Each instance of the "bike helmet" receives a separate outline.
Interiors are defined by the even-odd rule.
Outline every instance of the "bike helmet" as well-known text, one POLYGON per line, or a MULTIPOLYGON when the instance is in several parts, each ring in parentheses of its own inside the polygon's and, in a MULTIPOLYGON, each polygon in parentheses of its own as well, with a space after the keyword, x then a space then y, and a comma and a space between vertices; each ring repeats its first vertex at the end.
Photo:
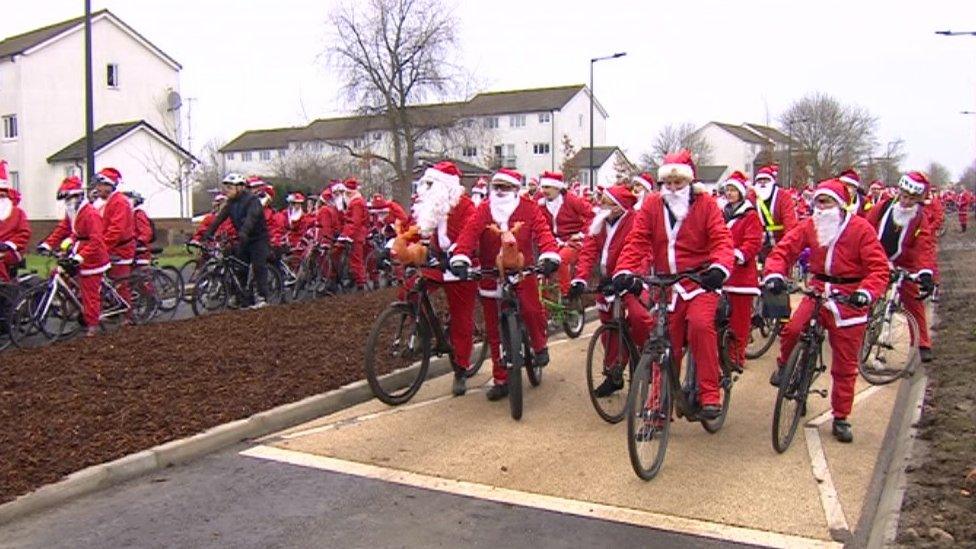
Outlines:
POLYGON ((243 176, 239 174, 235 173, 228 173, 222 181, 222 184, 227 185, 239 186, 243 186, 247 183, 243 176))

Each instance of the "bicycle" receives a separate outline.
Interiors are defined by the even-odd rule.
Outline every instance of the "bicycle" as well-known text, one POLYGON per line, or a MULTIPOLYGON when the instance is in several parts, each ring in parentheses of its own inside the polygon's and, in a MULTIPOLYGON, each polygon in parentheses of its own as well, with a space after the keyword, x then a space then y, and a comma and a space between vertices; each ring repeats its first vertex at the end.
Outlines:
POLYGON ((626 407, 627 421, 628 452, 633 469, 641 480, 651 480, 658 474, 663 464, 669 439, 672 413, 691 422, 700 422, 707 432, 715 433, 723 426, 728 413, 732 387, 741 369, 732 363, 725 350, 729 347, 727 322, 719 332, 718 343, 720 374, 718 382, 722 398, 721 410, 715 418, 702 417, 695 363, 691 359, 685 368, 683 382, 673 356, 670 337, 667 293, 672 286, 686 280, 700 284, 700 276, 695 271, 669 275, 656 275, 643 278, 644 285, 650 289, 653 330, 644 346, 637 366, 632 378, 626 407))
POLYGON ((901 268, 896 267, 892 271, 889 284, 884 295, 874 303, 871 309, 859 357, 859 370, 864 379, 873 385, 884 385, 913 374, 919 360, 919 327, 916 320, 904 309, 901 296, 902 286, 905 281, 916 281, 917 278, 901 268), (900 336, 908 335, 907 341, 901 341, 900 336))
POLYGON ((135 266, 134 271, 147 274, 149 283, 145 289, 146 293, 152 295, 156 301, 156 310, 153 318, 160 318, 167 321, 174 317, 179 306, 184 300, 184 283, 180 269, 172 266, 159 266, 158 255, 164 252, 162 248, 156 247, 149 250, 153 257, 148 265, 135 266))
POLYGON ((641 352, 633 340, 626 317, 622 296, 618 296, 608 287, 609 283, 599 286, 596 291, 613 297, 611 304, 611 320, 601 325, 592 335, 588 344, 586 362, 587 386, 590 399, 598 415, 605 421, 612 424, 622 421, 626 415, 627 398, 634 371, 638 363, 641 352), (623 389, 601 398, 596 395, 596 389, 603 377, 619 378, 619 382, 623 389))
MULTIPOLYGON (((391 303, 379 316, 373 325, 366 342, 364 368, 367 381, 373 393, 380 401, 392 406, 406 403, 418 392, 426 378, 432 356, 447 356, 454 366, 454 349, 450 342, 450 318, 445 314, 438 314, 431 301, 430 284, 438 284, 420 275, 416 269, 410 268, 407 276, 416 277, 414 285, 407 292, 404 300, 391 303), (410 367, 419 362, 415 370, 410 367)), ((488 353, 488 345, 476 323, 470 366, 465 375, 470 378, 479 371, 488 353)))
MULTIPOLYGON (((797 278, 805 282, 807 275, 804 269, 798 266, 793 267, 790 278, 787 283, 789 292, 780 296, 773 295, 762 288, 760 294, 753 302, 753 313, 751 319, 751 327, 745 351, 746 358, 752 360, 762 357, 773 345, 790 315, 789 295, 802 290, 803 286, 797 282, 797 278)), ((760 255, 763 259, 768 252, 760 255)), ((759 267, 762 273, 762 263, 759 267)))
POLYGON ((578 297, 570 298, 562 296, 561 290, 558 282, 549 280, 547 277, 539 276, 539 288, 540 300, 546 311, 549 322, 554 325, 561 326, 567 336, 574 339, 579 337, 583 332, 586 320, 585 315, 585 309, 582 299, 578 297))
POLYGON ((4 350, 14 344, 14 337, 12 333, 15 326, 13 322, 13 312, 23 297, 26 291, 43 282, 34 272, 18 276, 14 268, 10 272, 13 280, 8 283, 0 283, 0 351, 4 350))
POLYGON ((812 389, 818 377, 827 370, 822 354, 822 346, 826 336, 826 331, 819 317, 827 301, 833 301, 837 303, 849 303, 849 299, 838 294, 826 295, 814 289, 804 289, 800 292, 814 300, 814 306, 810 319, 798 338, 795 346, 780 373, 780 381, 777 392, 772 423, 772 445, 779 454, 785 452, 791 444, 796 432, 800 418, 807 414, 807 399, 811 392, 825 398, 829 395, 826 389, 812 389))
MULTIPOLYGON (((211 258, 205 265, 194 287, 191 299, 191 307, 195 316, 199 316, 219 311, 231 305, 231 297, 240 304, 254 295, 256 290, 253 270, 250 265, 233 255, 227 254, 218 249, 213 249, 211 258), (238 275, 246 272, 246 282, 242 283, 238 275)), ((268 268, 268 294, 266 298, 267 304, 276 304, 281 302, 282 292, 280 274, 277 270, 268 268)))

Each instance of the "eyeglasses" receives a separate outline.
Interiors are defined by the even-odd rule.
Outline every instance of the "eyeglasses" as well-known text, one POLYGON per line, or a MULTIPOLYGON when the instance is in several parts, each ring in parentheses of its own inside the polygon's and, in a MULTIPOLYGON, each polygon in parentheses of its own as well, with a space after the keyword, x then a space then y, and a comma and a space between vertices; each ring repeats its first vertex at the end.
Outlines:
POLYGON ((829 206, 834 206, 835 200, 829 197, 824 196, 816 197, 815 203, 820 206, 828 207, 829 206))
POLYGON ((507 184, 501 183, 492 183, 491 187, 493 191, 501 191, 503 192, 514 191, 516 187, 507 184))

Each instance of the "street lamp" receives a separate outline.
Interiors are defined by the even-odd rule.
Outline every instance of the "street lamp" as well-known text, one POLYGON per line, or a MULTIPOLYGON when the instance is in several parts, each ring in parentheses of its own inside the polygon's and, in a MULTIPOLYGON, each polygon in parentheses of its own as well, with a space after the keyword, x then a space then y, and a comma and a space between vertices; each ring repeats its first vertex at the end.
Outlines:
POLYGON ((89 187, 93 185, 94 167, 94 143, 93 139, 94 127, 92 55, 91 0, 85 0, 85 29, 84 33, 85 77, 85 137, 85 149, 86 159, 85 182, 89 187))
POLYGON ((800 122, 809 122, 809 116, 797 119, 791 119, 787 120, 788 132, 787 168, 787 185, 792 189, 792 166, 793 162, 792 157, 792 147, 793 135, 792 128, 795 123, 800 122))
POLYGON ((626 55, 626 52, 619 52, 612 55, 594 58, 590 59, 590 85, 589 89, 590 93, 589 133, 589 167, 588 171, 589 175, 589 187, 591 191, 594 189, 594 175, 593 171, 594 153, 594 123, 594 64, 600 61, 620 58, 626 55))

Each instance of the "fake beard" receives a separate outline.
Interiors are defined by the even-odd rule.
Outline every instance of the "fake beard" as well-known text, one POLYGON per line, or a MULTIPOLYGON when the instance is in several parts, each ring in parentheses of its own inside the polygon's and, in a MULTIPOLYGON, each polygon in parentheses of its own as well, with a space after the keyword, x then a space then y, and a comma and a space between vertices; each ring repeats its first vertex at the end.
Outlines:
POLYGON ((65 210, 70 222, 73 225, 80 209, 83 201, 79 198, 70 198, 65 201, 65 210))
POLYGON ((758 197, 764 201, 768 200, 772 194, 774 190, 774 186, 771 182, 766 184, 756 184, 754 187, 756 193, 758 197))
MULTIPOLYGON (((418 193, 418 199, 415 205, 416 218, 422 235, 429 235, 437 228, 438 224, 446 219, 451 209, 460 197, 460 193, 452 193, 448 186, 441 183, 436 182, 428 188, 418 193)), ((423 189, 423 184, 417 190, 423 189)))
POLYGON ((558 194, 556 198, 552 199, 546 199, 545 206, 554 219, 557 215, 563 203, 563 198, 562 194, 558 194))
POLYGON ((101 212, 105 205, 107 201, 108 200, 98 197, 92 201, 92 205, 98 210, 101 212))
POLYGON ((289 208, 288 213, 288 218, 291 223, 295 223, 302 217, 303 213, 303 209, 299 206, 295 207, 289 208))
POLYGON ((818 243, 821 246, 827 246, 831 244, 838 235, 842 218, 840 209, 837 206, 829 209, 815 209, 813 213, 813 217, 818 243))
POLYGON ((345 211, 346 204, 344 198, 340 196, 336 196, 334 199, 334 204, 336 208, 340 211, 345 211))
POLYGON ((907 208, 904 207, 899 204, 894 204, 892 211, 892 218, 897 226, 904 227, 908 225, 916 215, 918 210, 918 206, 917 204, 907 208))
POLYGON ((512 214, 519 204, 520 198, 518 192, 510 192, 504 191, 500 192, 494 191, 489 200, 489 204, 493 219, 503 231, 508 229, 508 221, 512 214))
POLYGON ((13 208, 13 201, 9 198, 0 198, 0 220, 4 220, 8 219, 11 213, 13 208))
POLYGON ((612 213, 612 209, 600 207, 596 209, 594 217, 589 228, 589 234, 592 236, 598 236, 604 227, 606 222, 612 213))
POLYGON ((662 196, 671 211, 679 222, 687 217, 690 199, 691 185, 689 185, 678 191, 663 190, 662 196))
POLYGON ((483 200, 483 199, 482 195, 478 194, 474 194, 470 197, 473 203, 476 207, 480 205, 483 200))

